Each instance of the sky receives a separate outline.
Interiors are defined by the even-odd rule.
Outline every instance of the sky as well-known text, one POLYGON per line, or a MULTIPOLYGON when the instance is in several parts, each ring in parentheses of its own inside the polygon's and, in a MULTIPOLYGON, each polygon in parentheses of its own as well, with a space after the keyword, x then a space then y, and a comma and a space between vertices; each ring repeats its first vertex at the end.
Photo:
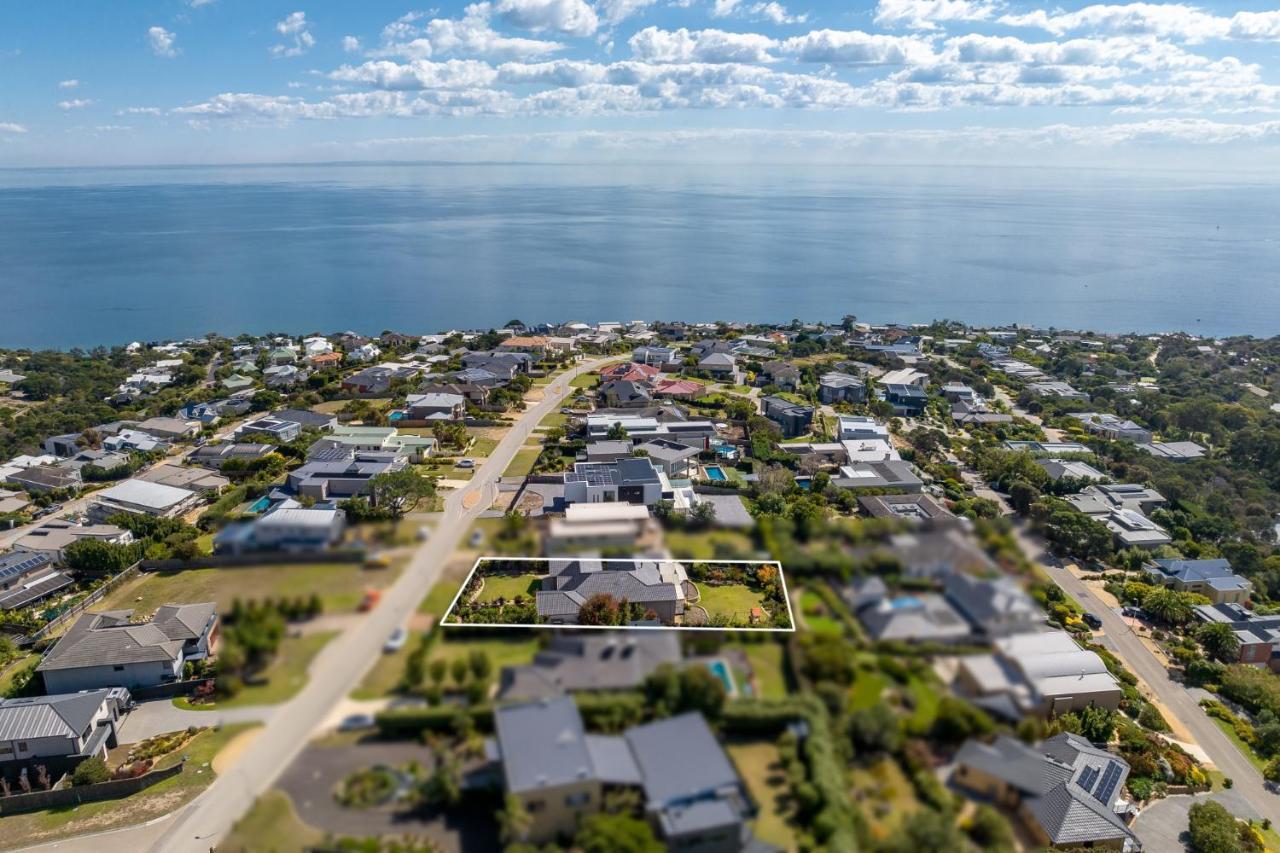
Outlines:
POLYGON ((1068 164, 1264 170, 1280 165, 1280 11, 1255 3, 1078 3, 1059 6, 1008 0, 502 0, 426 7, 402 3, 247 0, 140 0, 112 4, 43 0, 0 6, 0 166, 66 166, 374 160, 645 161, 1068 164))

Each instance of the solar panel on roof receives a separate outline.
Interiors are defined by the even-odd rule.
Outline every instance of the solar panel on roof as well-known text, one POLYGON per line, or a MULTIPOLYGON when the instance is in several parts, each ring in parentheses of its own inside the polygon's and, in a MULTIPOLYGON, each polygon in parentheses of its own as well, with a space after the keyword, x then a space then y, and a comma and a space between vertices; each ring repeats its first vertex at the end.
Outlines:
POLYGON ((48 563, 50 559, 44 554, 14 554, 6 557, 0 557, 0 579, 6 579, 18 577, 48 563))
POLYGON ((1080 774, 1076 781, 1078 786, 1087 792, 1091 792, 1100 774, 1100 768, 1088 764, 1080 774))
POLYGON ((1094 793, 1095 798, 1103 804, 1109 804, 1117 786, 1122 772, 1120 766, 1113 762, 1108 764, 1101 781, 1094 793))

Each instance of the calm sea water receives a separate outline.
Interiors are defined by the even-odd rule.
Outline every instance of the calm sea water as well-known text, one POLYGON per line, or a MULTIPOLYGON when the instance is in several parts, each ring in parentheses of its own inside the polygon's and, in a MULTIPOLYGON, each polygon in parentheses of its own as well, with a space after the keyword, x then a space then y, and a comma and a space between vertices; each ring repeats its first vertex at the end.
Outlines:
POLYGON ((498 325, 507 321, 664 319, 733 320, 837 319, 848 313, 870 321, 925 321, 938 318, 1120 331, 1187 330, 1209 335, 1280 333, 1280 186, 1220 177, 1192 180, 1172 175, 1018 170, 728 168, 380 165, 238 168, 0 171, 0 346, 63 347, 246 331, 425 330, 498 325))

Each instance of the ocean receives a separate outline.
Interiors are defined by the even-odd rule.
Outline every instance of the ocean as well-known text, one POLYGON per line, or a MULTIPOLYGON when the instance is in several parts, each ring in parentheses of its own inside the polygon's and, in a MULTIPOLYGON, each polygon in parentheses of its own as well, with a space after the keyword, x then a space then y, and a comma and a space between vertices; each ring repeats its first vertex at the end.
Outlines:
POLYGON ((209 332, 413 331, 496 326, 508 322, 662 319, 753 321, 838 320, 849 313, 869 322, 920 322, 946 318, 978 324, 1013 323, 1115 332, 1183 330, 1213 336, 1280 333, 1280 185, 1226 176, 1018 169, 782 167, 344 164, 340 165, 138 169, 0 170, 0 347, 63 348, 189 337, 209 332))

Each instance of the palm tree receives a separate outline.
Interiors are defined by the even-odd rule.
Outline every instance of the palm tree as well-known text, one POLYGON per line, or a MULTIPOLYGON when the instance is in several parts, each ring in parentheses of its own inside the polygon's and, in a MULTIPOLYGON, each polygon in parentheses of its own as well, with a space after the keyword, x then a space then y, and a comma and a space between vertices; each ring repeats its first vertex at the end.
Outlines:
POLYGON ((1169 625, 1180 625, 1186 623, 1191 618, 1192 608, 1186 595, 1175 590, 1164 588, 1158 588, 1150 591, 1143 599, 1142 606, 1156 620, 1169 625))
POLYGON ((1209 623, 1200 627, 1196 634, 1197 639, 1206 652, 1212 657, 1224 663, 1233 663, 1238 660, 1240 643, 1236 634, 1229 624, 1223 623, 1209 623))

